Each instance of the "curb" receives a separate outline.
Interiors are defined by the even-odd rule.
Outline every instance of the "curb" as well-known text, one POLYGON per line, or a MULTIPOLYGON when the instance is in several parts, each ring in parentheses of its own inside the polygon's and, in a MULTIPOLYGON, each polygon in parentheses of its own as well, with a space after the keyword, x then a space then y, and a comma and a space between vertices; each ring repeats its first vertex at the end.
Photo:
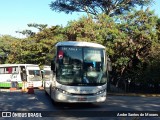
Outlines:
MULTIPOLYGON (((21 92, 25 93, 27 91, 24 91, 21 89, 12 90, 8 89, 0 89, 0 92, 21 92)), ((43 91, 45 89, 41 88, 37 88, 39 89, 34 88, 34 90, 38 90, 43 91)))
POLYGON ((111 95, 120 96, 133 96, 146 97, 160 97, 160 94, 142 94, 136 93, 138 94, 134 93, 107 93, 107 95, 111 95))
POLYGON ((14 90, 6 89, 0 89, 0 92, 21 92, 21 89, 14 90))

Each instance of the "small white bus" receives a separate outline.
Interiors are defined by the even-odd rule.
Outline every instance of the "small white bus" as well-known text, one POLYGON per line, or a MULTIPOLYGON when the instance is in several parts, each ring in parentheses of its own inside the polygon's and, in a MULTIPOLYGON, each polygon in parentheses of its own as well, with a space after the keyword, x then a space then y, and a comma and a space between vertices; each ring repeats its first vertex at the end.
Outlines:
MULTIPOLYGON (((47 81, 45 82, 50 81, 51 70, 51 66, 43 66, 43 70, 41 70, 42 75, 43 87, 46 87, 44 85, 44 81, 47 81)), ((47 85, 47 84, 46 83, 46 85, 47 85)))
POLYGON ((18 87, 22 87, 22 81, 31 82, 32 82, 34 88, 35 87, 41 87, 42 85, 42 81, 40 69, 38 65, 34 64, 0 64, 0 87, 6 88, 11 87, 11 82, 13 81, 18 83, 18 87))

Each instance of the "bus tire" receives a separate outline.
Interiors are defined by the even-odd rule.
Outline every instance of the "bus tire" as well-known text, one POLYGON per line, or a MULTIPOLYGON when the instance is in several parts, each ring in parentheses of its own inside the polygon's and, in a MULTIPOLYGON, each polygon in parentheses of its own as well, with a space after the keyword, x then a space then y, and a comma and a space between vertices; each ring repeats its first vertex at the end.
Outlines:
POLYGON ((59 102, 57 102, 53 99, 53 95, 51 90, 51 86, 50 88, 50 98, 52 102, 52 103, 54 106, 58 106, 59 102))

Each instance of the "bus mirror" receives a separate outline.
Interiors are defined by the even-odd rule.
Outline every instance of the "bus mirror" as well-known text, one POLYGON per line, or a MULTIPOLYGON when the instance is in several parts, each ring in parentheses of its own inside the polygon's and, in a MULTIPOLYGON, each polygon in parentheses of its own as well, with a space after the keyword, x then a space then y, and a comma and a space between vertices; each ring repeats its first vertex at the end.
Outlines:
POLYGON ((108 71, 112 71, 112 64, 109 58, 107 58, 107 69, 108 71))

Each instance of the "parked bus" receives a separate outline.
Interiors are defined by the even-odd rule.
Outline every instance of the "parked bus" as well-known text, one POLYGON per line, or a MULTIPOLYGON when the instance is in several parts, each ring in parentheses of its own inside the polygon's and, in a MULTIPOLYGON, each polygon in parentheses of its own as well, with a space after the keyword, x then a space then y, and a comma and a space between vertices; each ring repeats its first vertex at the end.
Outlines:
POLYGON ((22 87, 22 81, 31 82, 33 83, 33 87, 38 87, 42 86, 42 81, 40 69, 38 65, 32 64, 0 64, 0 87, 2 87, 6 88, 11 87, 11 82, 16 82, 18 83, 18 87, 22 87))
POLYGON ((50 81, 51 70, 51 66, 43 66, 43 70, 41 70, 42 75, 42 79, 43 83, 42 82, 43 85, 42 86, 44 87, 44 81, 50 81))
POLYGON ((106 93, 107 85, 107 56, 105 52, 105 47, 99 44, 87 42, 67 41, 65 42, 58 42, 51 51, 47 58, 52 58, 51 63, 49 59, 48 59, 46 63, 51 65, 51 71, 50 80, 45 81, 44 86, 45 91, 51 98, 55 102, 60 102, 79 103, 83 103, 103 102, 106 100, 106 96, 107 92, 106 93))

